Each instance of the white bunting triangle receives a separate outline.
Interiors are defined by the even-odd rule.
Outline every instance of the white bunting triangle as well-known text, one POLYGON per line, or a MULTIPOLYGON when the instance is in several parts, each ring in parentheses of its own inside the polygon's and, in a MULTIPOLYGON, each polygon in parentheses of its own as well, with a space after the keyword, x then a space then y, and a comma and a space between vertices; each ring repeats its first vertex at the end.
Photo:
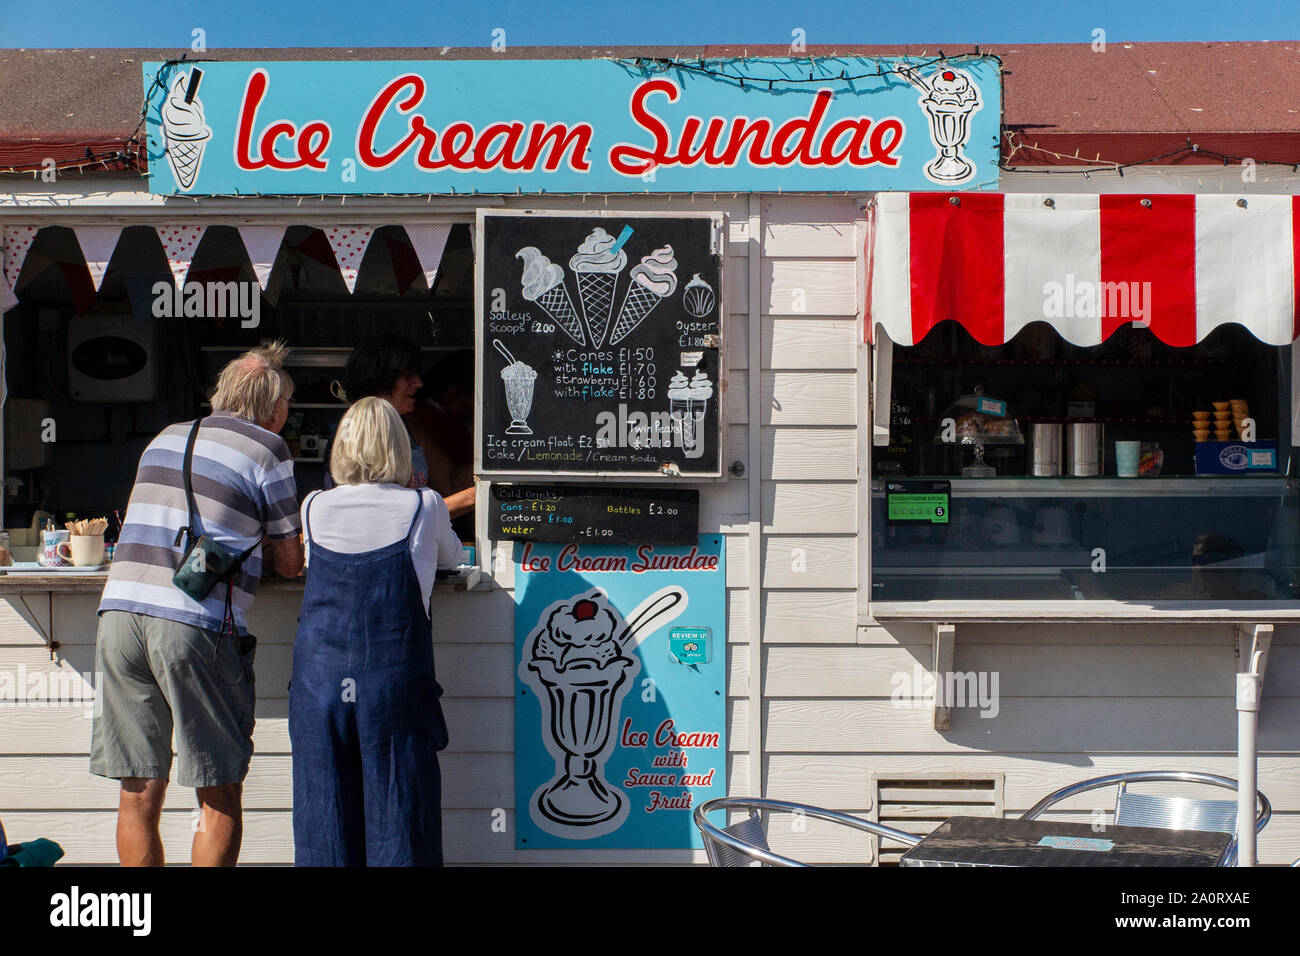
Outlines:
POLYGON ((117 244, 121 230, 120 226, 106 225, 108 226, 73 226, 74 232, 81 249, 96 291, 100 290, 107 268, 117 244))
POLYGON ((154 226, 161 240, 177 287, 182 288, 195 251, 206 228, 205 225, 167 224, 154 226))
POLYGON ((350 293, 354 291, 361 262, 376 227, 367 225, 349 226, 328 227, 323 230, 329 241, 345 282, 350 293))
POLYGON ((18 304, 18 299, 8 280, 4 275, 0 275, 0 316, 14 306, 18 304))
POLYGON ((420 262, 429 289, 432 290, 451 229, 451 225, 441 224, 404 224, 405 229, 420 262))
POLYGON ((238 230, 262 290, 266 291, 269 278, 286 229, 285 225, 240 225, 238 230))
POLYGON ((4 274, 11 288, 16 289, 24 260, 36 237, 37 226, 5 226, 4 231, 4 274))

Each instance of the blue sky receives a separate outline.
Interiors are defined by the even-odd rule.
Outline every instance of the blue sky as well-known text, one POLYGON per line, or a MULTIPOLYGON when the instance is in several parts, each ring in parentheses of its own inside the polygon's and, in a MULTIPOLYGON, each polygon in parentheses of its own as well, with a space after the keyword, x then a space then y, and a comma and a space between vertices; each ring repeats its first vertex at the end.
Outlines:
POLYGON ((1300 39, 1300 2, 1293 0, 1093 0, 1086 2, 986 2, 982 0, 894 0, 816 0, 801 3, 779 0, 726 3, 703 0, 662 0, 637 4, 608 0, 420 0, 388 0, 366 3, 319 0, 224 0, 149 2, 130 0, 62 5, 30 0, 0 0, 0 47, 131 46, 189 48, 193 29, 205 30, 207 47, 260 46, 488 46, 496 29, 504 30, 507 46, 577 46, 606 44, 789 43, 794 29, 802 29, 809 44, 890 43, 917 42, 965 46, 978 42, 1089 42, 1095 27, 1105 29, 1108 41, 1300 39))

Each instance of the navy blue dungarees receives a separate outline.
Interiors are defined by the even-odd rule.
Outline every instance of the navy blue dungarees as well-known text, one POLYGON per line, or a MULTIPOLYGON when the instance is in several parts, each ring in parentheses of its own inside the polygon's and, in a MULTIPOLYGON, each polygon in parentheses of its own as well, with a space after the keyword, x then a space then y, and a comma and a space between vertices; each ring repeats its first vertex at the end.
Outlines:
POLYGON ((311 540, 308 502, 303 525, 309 548, 309 568, 294 649, 289 715, 293 763, 293 823, 296 866, 440 866, 442 862, 439 752, 448 740, 436 684, 430 622, 411 554, 411 538, 421 512, 422 496, 417 489, 415 513, 405 538, 379 549, 353 555, 331 551, 311 540))

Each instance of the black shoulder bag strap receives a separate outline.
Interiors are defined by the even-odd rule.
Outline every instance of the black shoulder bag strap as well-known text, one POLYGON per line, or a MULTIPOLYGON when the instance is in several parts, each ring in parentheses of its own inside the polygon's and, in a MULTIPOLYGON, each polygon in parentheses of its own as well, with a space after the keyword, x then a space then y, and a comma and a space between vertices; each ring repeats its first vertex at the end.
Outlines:
MULTIPOLYGON (((192 468, 193 454, 199 429, 203 419, 199 418, 194 423, 189 433, 183 460, 183 478, 188 510, 187 524, 179 529, 174 541, 174 547, 179 547, 184 537, 187 550, 191 547, 199 535, 196 533, 195 520, 198 511, 192 487, 192 468)), ((253 544, 239 555, 231 572, 231 579, 244 561, 261 542, 264 537, 264 533, 255 540, 253 544)))
POLYGON ((188 510, 187 524, 179 529, 174 541, 174 547, 179 547, 183 537, 186 541, 187 549, 194 541, 194 522, 197 509, 192 489, 191 472, 193 453, 202 419, 201 417, 196 419, 189 433, 183 460, 183 478, 188 510))

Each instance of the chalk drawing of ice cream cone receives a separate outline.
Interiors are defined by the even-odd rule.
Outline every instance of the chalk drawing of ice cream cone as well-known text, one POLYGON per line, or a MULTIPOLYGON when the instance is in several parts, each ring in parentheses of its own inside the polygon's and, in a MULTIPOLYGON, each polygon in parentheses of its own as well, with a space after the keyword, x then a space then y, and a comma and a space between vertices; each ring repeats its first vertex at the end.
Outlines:
POLYGON ((621 247, 631 233, 631 228, 625 228, 618 240, 609 235, 604 229, 597 227, 586 238, 570 261, 577 283, 579 298, 593 347, 600 347, 612 318, 617 281, 627 262, 627 256, 621 247))
POLYGON ((580 345, 585 345, 587 341, 582 324, 564 283, 564 271, 562 267, 553 263, 535 247, 526 247, 516 252, 516 258, 523 258, 525 263, 522 279, 522 293, 525 299, 534 302, 573 339, 580 345))
POLYGON ((677 285, 676 269, 677 263, 670 245, 665 245, 642 259, 641 263, 631 270, 629 287, 610 334, 609 345, 615 345, 632 332, 654 309, 657 305, 675 292, 677 285))
POLYGON ((713 385, 707 374, 701 370, 697 370, 690 383, 688 393, 688 414, 683 424, 688 428, 683 447, 692 451, 699 450, 703 434, 703 422, 706 416, 708 403, 713 394, 713 385))
POLYGON ((203 72, 196 66, 187 73, 178 73, 172 81, 169 94, 161 110, 163 134, 168 163, 181 190, 186 191, 191 189, 198 175, 211 130, 205 123, 203 105, 196 95, 203 72))

